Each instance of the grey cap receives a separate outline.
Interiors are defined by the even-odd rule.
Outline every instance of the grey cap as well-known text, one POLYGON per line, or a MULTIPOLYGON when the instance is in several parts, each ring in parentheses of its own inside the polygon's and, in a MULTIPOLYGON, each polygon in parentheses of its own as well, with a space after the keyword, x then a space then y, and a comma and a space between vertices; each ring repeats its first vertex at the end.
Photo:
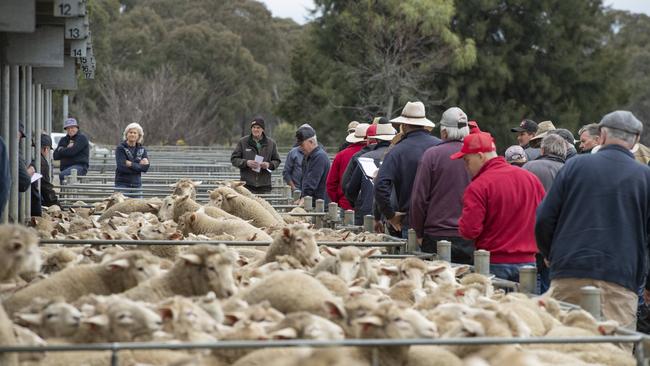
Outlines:
POLYGON ((640 135, 643 129, 643 124, 629 111, 618 110, 610 113, 604 116, 598 125, 599 127, 603 127, 612 128, 624 131, 633 134, 640 135))
POLYGON ((457 107, 451 107, 444 112, 439 123, 442 126, 449 127, 462 128, 468 126, 468 118, 465 112, 461 109, 457 107))
POLYGON ((573 145, 577 142, 574 138, 573 134, 568 130, 567 129, 559 128, 560 129, 553 130, 548 132, 548 134, 556 134, 560 136, 566 141, 570 144, 573 145))

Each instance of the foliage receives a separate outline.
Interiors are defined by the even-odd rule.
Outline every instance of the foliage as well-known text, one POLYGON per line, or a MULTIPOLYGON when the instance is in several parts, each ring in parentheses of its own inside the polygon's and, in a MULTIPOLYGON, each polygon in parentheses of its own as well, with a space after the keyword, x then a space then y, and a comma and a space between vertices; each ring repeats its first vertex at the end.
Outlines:
POLYGON ((295 133, 297 129, 297 125, 286 122, 281 122, 274 128, 273 133, 273 138, 276 142, 279 147, 289 147, 294 145, 295 141, 295 133))

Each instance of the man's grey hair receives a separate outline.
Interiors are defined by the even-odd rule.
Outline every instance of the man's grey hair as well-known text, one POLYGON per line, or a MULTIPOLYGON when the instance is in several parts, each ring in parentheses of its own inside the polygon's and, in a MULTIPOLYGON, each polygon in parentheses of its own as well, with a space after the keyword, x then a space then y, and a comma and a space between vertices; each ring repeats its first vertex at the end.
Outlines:
POLYGON ((543 138, 541 142, 541 150, 543 151, 543 155, 553 155, 561 157, 566 159, 567 149, 567 144, 565 140, 560 136, 556 134, 549 134, 543 138))
POLYGON ((623 141, 628 144, 630 149, 637 141, 637 137, 638 135, 614 128, 603 127, 600 128, 606 132, 609 137, 618 139, 623 141))
POLYGON ((585 131, 590 137, 600 136, 600 131, 597 123, 591 123, 590 124, 584 125, 578 132, 578 136, 582 135, 585 131))
POLYGON ((466 137, 469 133, 469 129, 467 126, 462 128, 454 127, 441 126, 441 134, 443 132, 442 131, 446 131, 447 135, 447 140, 450 141, 462 141, 464 137, 466 137))

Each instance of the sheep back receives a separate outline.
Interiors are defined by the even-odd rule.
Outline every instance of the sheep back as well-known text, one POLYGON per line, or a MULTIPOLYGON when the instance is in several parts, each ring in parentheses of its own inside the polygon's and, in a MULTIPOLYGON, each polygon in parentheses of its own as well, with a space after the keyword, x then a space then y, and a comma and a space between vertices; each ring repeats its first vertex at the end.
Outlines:
POLYGON ((284 224, 284 221, 279 221, 258 202, 254 199, 243 196, 231 188, 227 187, 220 187, 211 193, 211 197, 216 194, 221 195, 221 208, 227 212, 246 220, 252 220, 252 224, 257 227, 270 227, 282 224, 284 224))
POLYGON ((152 213, 157 214, 158 211, 162 203, 160 199, 155 198, 153 199, 128 199, 123 202, 118 203, 112 206, 103 213, 102 214, 99 219, 101 221, 112 217, 118 212, 125 214, 136 212, 140 212, 144 213, 148 212, 152 213))

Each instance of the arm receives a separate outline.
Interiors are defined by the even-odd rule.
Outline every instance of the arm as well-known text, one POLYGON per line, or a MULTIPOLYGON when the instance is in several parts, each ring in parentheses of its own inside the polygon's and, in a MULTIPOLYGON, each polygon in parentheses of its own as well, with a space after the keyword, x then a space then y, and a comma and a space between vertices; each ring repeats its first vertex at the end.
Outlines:
POLYGON ((417 238, 423 238, 424 232, 424 225, 429 205, 431 186, 432 172, 434 168, 431 160, 425 155, 418 164, 417 172, 414 181, 411 198, 409 214, 409 219, 410 225, 416 232, 417 238))
POLYGON ((375 190, 374 195, 375 201, 382 215, 384 215, 387 219, 391 219, 396 214, 390 200, 393 187, 394 174, 393 170, 396 168, 394 159, 392 158, 393 154, 388 153, 379 169, 377 176, 375 179, 375 190))
MULTIPOLYGON (((133 171, 140 172, 147 172, 150 166, 150 164, 143 164, 132 162, 132 164, 131 168, 133 171)), ((142 159, 146 159, 149 160, 148 155, 146 149, 143 148, 144 152, 143 151, 142 159)))
POLYGON ((60 139, 58 144, 56 148, 53 152, 53 160, 59 160, 64 156, 61 156, 61 151, 67 146, 68 140, 69 140, 67 135, 60 139))
POLYGON ((271 155, 271 159, 269 163, 269 168, 270 170, 274 170, 278 168, 281 163, 281 160, 277 150, 277 145, 274 141, 273 144, 271 155))
POLYGON ((132 173, 132 170, 126 164, 127 158, 123 148, 121 145, 118 145, 115 150, 116 168, 118 172, 128 174, 132 173))
POLYGON ((551 188, 536 210, 535 236, 538 248, 540 252, 545 258, 550 259, 551 245, 558 219, 561 211, 561 206, 564 198, 563 185, 564 187, 565 168, 562 168, 556 177, 551 188))
POLYGON ((338 187, 340 182, 338 173, 341 165, 341 158, 338 154, 334 159, 330 170, 326 180, 326 190, 329 197, 332 202, 338 203, 341 199, 338 195, 338 187))
POLYGON ((286 183, 290 185, 292 182, 292 175, 294 168, 295 160, 294 158, 295 150, 293 149, 288 152, 282 173, 283 179, 286 183))
POLYGON ((243 149, 241 141, 236 144, 235 149, 231 155, 231 161, 232 165, 241 169, 246 167, 246 159, 243 159, 243 149))
POLYGON ((350 185, 350 180, 353 173, 358 164, 358 160, 357 160, 360 155, 355 154, 349 162, 342 176, 341 181, 341 185, 345 196, 346 186, 350 185))
POLYGON ((82 151, 89 146, 89 142, 85 136, 81 134, 77 134, 73 146, 67 147, 61 146, 62 138, 57 148, 58 156, 61 157, 73 157, 82 151))
POLYGON ((358 197, 361 187, 362 179, 366 179, 361 171, 361 170, 356 163, 356 167, 352 173, 348 175, 347 185, 344 185, 343 190, 344 194, 346 198, 350 203, 353 207, 358 197))
POLYGON ((25 163, 23 159, 19 157, 19 181, 18 179, 19 185, 19 192, 26 192, 28 188, 29 189, 31 182, 31 178, 28 172, 27 172, 25 163))
POLYGON ((467 239, 475 239, 479 237, 484 228, 485 215, 487 210, 486 203, 480 192, 477 192, 477 188, 471 185, 467 187, 463 196, 463 208, 461 216, 459 220, 459 231, 462 236, 467 239))

